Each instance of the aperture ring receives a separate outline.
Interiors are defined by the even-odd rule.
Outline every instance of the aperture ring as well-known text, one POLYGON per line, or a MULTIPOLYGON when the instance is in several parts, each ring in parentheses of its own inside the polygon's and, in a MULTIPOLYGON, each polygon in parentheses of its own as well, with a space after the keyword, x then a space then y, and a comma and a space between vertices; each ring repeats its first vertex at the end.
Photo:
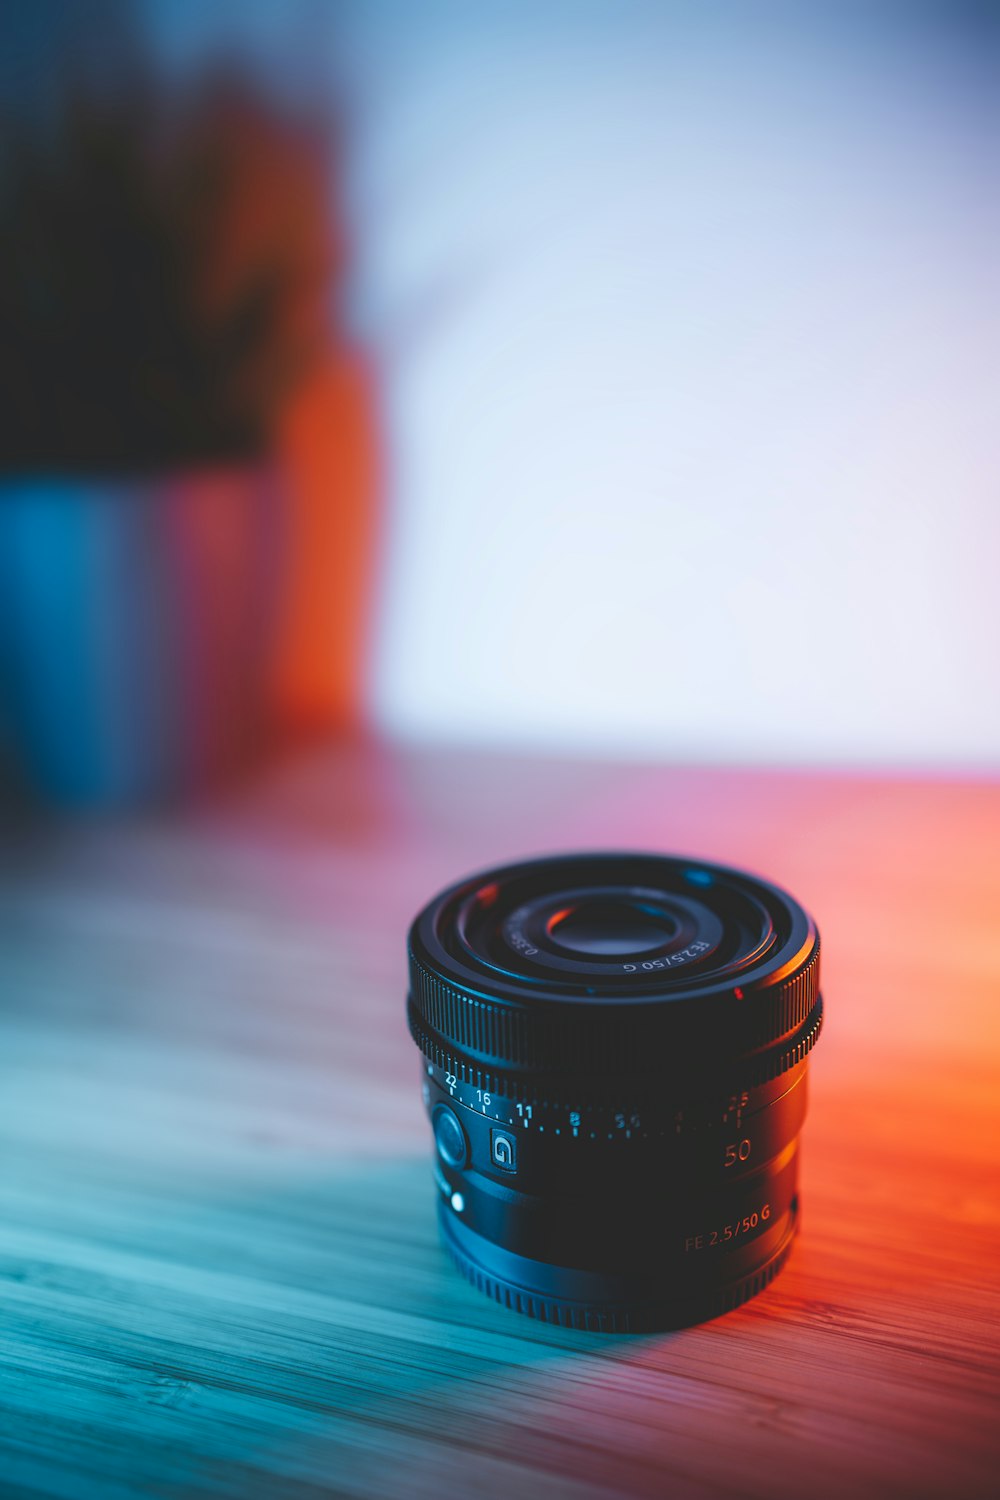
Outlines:
MULTIPOLYGON (((502 1095, 516 1102, 531 1103, 538 1097, 539 1077, 484 1068, 453 1050, 445 1041, 427 1028, 411 997, 407 1006, 409 1030, 417 1046, 429 1062, 475 1088, 502 1095)), ((799 1063, 809 1054, 819 1037, 823 1022, 822 996, 817 996, 815 1004, 800 1029, 783 1044, 765 1053, 735 1060, 728 1071, 720 1071, 718 1060, 709 1054, 705 1062, 705 1075, 724 1085, 730 1082, 749 1089, 767 1083, 799 1063)), ((599 1082, 587 1078, 588 1097, 614 1087, 611 1069, 599 1082)), ((692 1066, 685 1071, 688 1082, 698 1079, 697 1070, 692 1066)), ((622 1070, 617 1079, 635 1081, 634 1075, 622 1070)), ((571 1068, 559 1068, 559 1074, 571 1072, 571 1068)))
POLYGON ((636 1060, 681 1046, 687 1056, 693 1046, 710 1046, 717 1067, 720 1034, 732 1056, 756 1052, 786 1038, 812 1014, 819 996, 819 939, 804 966, 788 979, 745 993, 735 986, 728 995, 702 996, 681 1011, 675 1004, 660 1006, 618 1004, 608 1012, 579 1005, 567 1006, 563 1015, 557 1007, 504 1006, 460 989, 437 977, 410 951, 411 1004, 427 1029, 458 1055, 472 1054, 486 1070, 516 1068, 629 1074, 635 1070, 636 1060))

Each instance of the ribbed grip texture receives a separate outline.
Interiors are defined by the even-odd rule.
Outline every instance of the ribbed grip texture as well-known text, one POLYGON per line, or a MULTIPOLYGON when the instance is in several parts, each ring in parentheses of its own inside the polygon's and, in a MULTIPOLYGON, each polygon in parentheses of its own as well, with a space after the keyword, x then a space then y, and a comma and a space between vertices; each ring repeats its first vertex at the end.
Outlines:
POLYGON ((446 983, 410 953, 411 1006, 421 1033, 450 1057, 462 1058, 488 1070, 512 1070, 632 1074, 650 1067, 662 1071, 675 1056, 687 1067, 692 1056, 704 1048, 716 1060, 758 1053, 792 1036, 815 1011, 819 997, 819 949, 818 942, 804 967, 790 978, 738 997, 736 990, 675 1003, 630 1005, 627 1001, 598 1007, 583 1003, 520 1008, 479 998, 446 983))
MULTIPOLYGON (((809 1016, 796 1033, 771 1049, 733 1061, 728 1069, 721 1068, 717 1057, 710 1054, 698 1059, 687 1059, 683 1077, 694 1086, 702 1073, 716 1084, 730 1082, 746 1088, 756 1087, 769 1082, 804 1060, 818 1040, 823 1025, 823 1004, 820 996, 809 1016)), ((409 1032, 423 1055, 439 1069, 456 1075, 461 1081, 485 1092, 502 1094, 515 1101, 534 1103, 539 1098, 535 1074, 518 1074, 478 1066, 452 1049, 425 1028, 411 1001, 408 1007, 409 1032)), ((610 1072, 590 1085, 593 1101, 615 1096, 615 1090, 622 1081, 610 1072)), ((628 1072, 630 1084, 634 1087, 637 1069, 634 1065, 628 1072)), ((657 1076, 662 1082, 664 1075, 662 1068, 657 1076)))

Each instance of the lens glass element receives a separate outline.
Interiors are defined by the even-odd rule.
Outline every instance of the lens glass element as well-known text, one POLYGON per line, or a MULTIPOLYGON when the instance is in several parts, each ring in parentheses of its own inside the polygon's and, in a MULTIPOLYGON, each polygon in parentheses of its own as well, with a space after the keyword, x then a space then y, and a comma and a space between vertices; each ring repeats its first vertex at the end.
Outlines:
POLYGON ((590 956, 642 956, 663 946, 676 930, 676 924, 666 912, 638 904, 597 898, 583 901, 574 906, 562 908, 546 921, 546 932, 556 945, 572 953, 590 956))

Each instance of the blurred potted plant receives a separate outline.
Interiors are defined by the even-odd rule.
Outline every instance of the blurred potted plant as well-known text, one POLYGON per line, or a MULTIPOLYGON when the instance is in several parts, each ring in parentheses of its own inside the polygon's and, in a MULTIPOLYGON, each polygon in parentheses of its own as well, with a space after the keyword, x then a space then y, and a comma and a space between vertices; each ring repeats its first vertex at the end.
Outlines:
POLYGON ((138 68, 116 89, 67 96, 56 120, 4 131, 0 172, 0 716, 25 777, 47 798, 63 802, 118 803, 198 787, 248 754, 264 732, 288 526, 284 470, 274 457, 289 401, 329 346, 329 291, 338 258, 328 214, 330 166, 325 132, 267 101, 255 84, 230 72, 171 95, 138 68))

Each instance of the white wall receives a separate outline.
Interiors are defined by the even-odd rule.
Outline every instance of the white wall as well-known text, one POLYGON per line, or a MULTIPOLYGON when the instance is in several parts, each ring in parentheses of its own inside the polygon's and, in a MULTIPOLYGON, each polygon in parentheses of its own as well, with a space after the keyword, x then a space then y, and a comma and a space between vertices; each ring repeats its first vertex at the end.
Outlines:
POLYGON ((998 301, 996 32, 960 6, 790 7, 366 6, 348 25, 345 73, 351 98, 361 324, 381 356, 392 489, 373 702, 382 725, 404 735, 724 759, 993 764, 1000 762, 1000 506, 998 502, 998 301))
POLYGON ((381 366, 390 493, 372 698, 377 721, 400 735, 681 757, 1000 765, 1000 496, 998 490, 1000 11, 968 0, 633 3, 628 1, 358 0, 329 6, 308 0, 144 0, 161 48, 181 61, 223 37, 345 97, 357 265, 355 317, 381 366))

